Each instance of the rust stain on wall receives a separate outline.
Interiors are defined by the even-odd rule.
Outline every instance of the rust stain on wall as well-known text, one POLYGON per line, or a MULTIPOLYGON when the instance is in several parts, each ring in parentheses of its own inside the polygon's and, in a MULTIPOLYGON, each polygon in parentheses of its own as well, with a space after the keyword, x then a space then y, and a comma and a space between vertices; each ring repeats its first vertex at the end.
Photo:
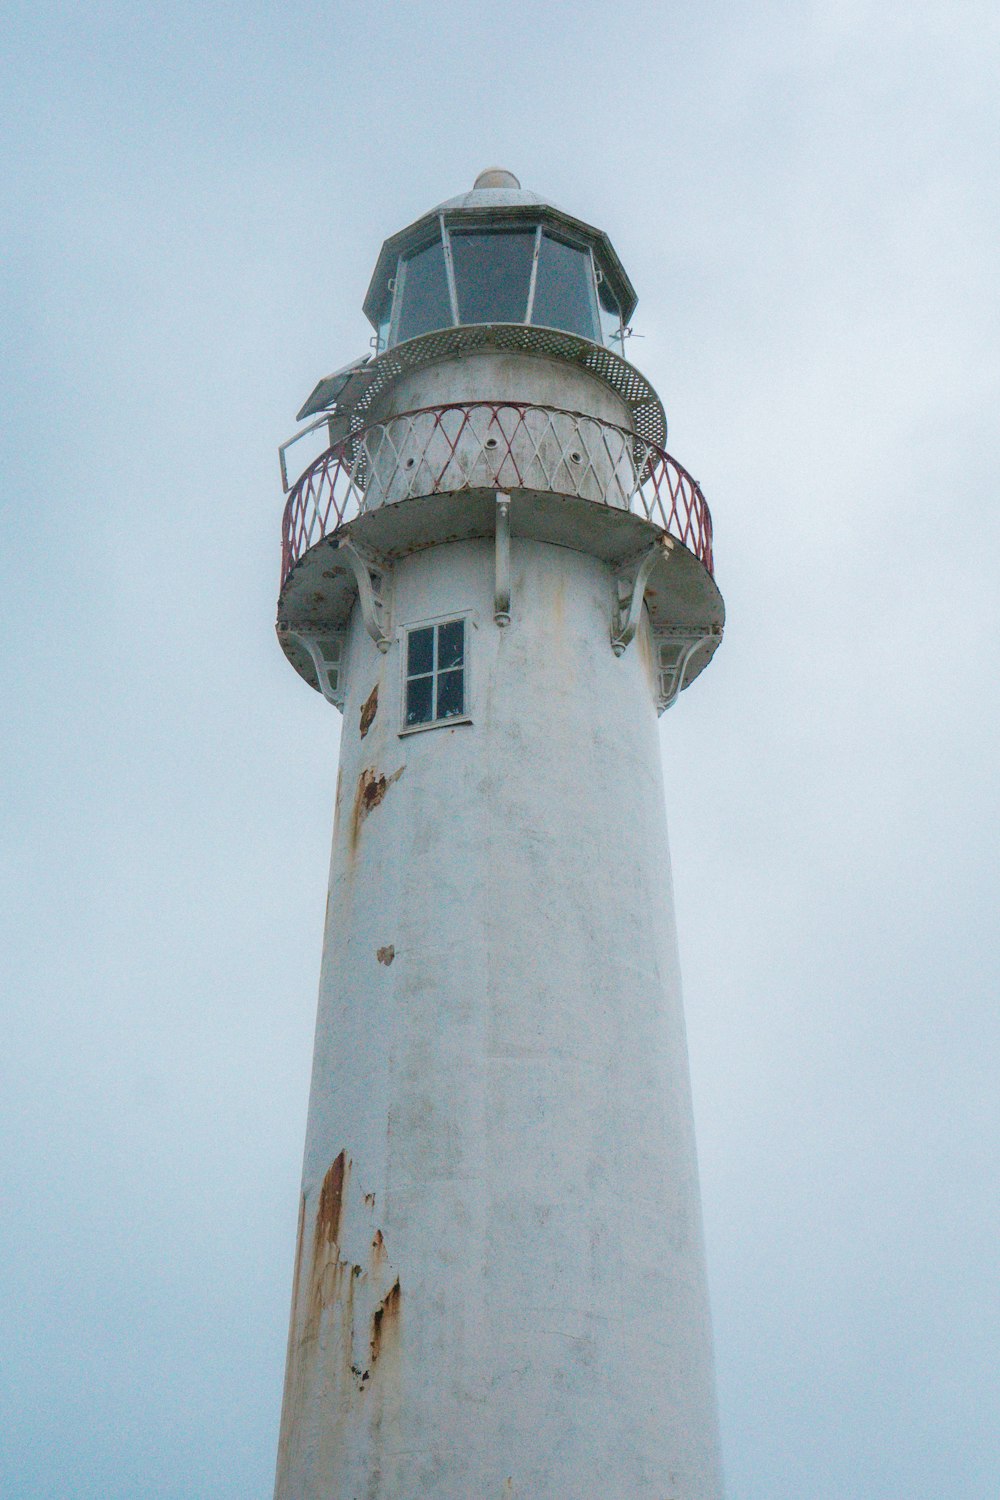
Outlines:
POLYGON ((323 1244, 335 1245, 339 1243, 345 1181, 348 1169, 345 1152, 341 1151, 329 1168, 323 1181, 318 1204, 314 1235, 314 1257, 323 1244))
POLYGON ((354 799, 351 829, 351 850, 356 850, 362 821, 383 801, 390 786, 402 776, 405 767, 401 766, 388 777, 379 773, 372 768, 364 768, 360 774, 354 799))
POLYGON ((362 1191, 354 1162, 341 1150, 327 1170, 316 1199, 301 1196, 285 1394, 279 1444, 278 1491, 285 1498, 302 1493, 309 1448, 301 1440, 301 1418, 318 1403, 332 1416, 320 1437, 320 1468, 336 1485, 346 1422, 355 1403, 364 1403, 372 1426, 372 1442, 376 1444, 386 1412, 395 1411, 398 1394, 401 1285, 398 1268, 391 1263, 383 1232, 374 1225, 376 1194, 362 1191), (309 1232, 310 1203, 316 1204, 311 1236, 309 1232))
POLYGON ((361 707, 360 712, 360 735, 362 739, 366 736, 376 716, 378 705, 378 696, 379 690, 378 683, 376 683, 369 696, 361 707))
MULTIPOLYGON (((343 1282, 352 1267, 340 1257, 340 1243, 345 1195, 350 1173, 350 1162, 342 1150, 328 1169, 321 1187, 313 1229, 313 1240, 307 1299, 304 1306, 301 1327, 301 1341, 303 1345, 317 1339, 325 1311, 345 1296, 343 1282)), ((350 1297, 350 1285, 345 1294, 350 1297)))
POLYGON ((393 962, 395 955, 395 950, 393 945, 388 945, 377 949, 376 956, 379 963, 388 966, 393 962))
POLYGON ((373 1365, 377 1362, 385 1341, 394 1330, 398 1322, 402 1295, 398 1278, 375 1311, 372 1321, 371 1350, 371 1361, 373 1365))

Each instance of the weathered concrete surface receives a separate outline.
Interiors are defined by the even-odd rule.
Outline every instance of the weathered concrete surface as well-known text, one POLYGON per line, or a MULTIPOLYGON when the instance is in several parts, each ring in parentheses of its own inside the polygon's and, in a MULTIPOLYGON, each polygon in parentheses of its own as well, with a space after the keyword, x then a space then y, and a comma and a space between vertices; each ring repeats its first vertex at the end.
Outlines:
POLYGON ((611 572, 599 558, 518 537, 513 513, 511 626, 493 624, 493 544, 467 540, 414 553, 394 567, 392 649, 383 657, 353 616, 349 668, 277 1485, 276 1500, 719 1500, 721 1493, 707 1296, 649 642, 645 626, 621 659, 610 651, 611 572), (401 736, 401 629, 468 611, 469 722, 401 736))

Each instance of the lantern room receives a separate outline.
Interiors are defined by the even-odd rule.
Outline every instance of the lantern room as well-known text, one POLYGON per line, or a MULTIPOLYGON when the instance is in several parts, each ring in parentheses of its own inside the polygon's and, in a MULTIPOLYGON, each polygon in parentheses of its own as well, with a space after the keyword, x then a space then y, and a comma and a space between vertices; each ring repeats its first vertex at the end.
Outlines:
POLYGON ((511 173, 495 169, 480 174, 472 191, 445 202, 385 242, 365 301, 365 312, 376 330, 378 353, 439 329, 482 324, 524 325, 563 331, 621 352, 625 329, 636 303, 636 294, 607 236, 525 190, 511 173))

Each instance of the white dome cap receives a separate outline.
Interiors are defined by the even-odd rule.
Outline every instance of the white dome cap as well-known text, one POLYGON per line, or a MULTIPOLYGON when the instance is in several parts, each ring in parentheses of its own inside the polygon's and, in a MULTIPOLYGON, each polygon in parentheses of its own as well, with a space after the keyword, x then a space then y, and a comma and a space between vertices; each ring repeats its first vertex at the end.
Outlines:
POLYGON ((493 189, 520 189, 521 185, 516 176, 508 170, 497 167, 491 167, 480 172, 476 178, 472 190, 493 189))

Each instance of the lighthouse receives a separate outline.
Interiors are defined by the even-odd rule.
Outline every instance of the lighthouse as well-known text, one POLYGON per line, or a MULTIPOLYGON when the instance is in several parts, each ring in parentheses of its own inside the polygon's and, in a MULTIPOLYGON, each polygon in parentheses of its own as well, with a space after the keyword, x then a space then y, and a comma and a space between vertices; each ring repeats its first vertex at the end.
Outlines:
POLYGON ((299 1210, 275 1500, 719 1500, 722 1494, 708 1299, 657 719, 707 666, 722 637, 723 601, 714 580, 710 515, 698 484, 666 451, 666 418, 657 392, 623 354, 637 296, 608 236, 494 169, 384 242, 363 307, 375 331, 371 351, 319 382, 299 413, 300 433, 280 450, 286 497, 277 635, 291 666, 343 716, 313 1068, 299 1210))

